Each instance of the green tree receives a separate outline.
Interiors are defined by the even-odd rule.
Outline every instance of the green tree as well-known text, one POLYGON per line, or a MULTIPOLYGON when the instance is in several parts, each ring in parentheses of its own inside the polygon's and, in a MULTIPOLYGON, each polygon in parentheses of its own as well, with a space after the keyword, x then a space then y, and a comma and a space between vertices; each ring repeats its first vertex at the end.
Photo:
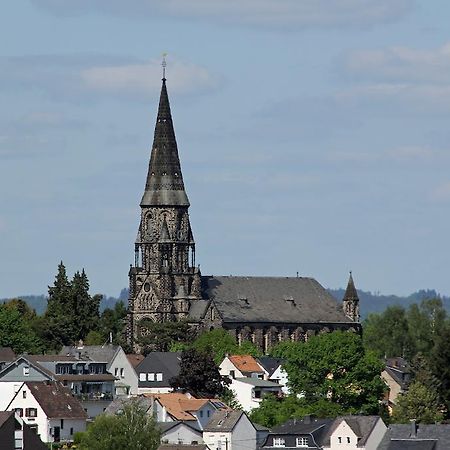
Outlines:
POLYGON ((363 323, 363 337, 366 348, 375 352, 380 358, 385 357, 403 356, 409 358, 415 353, 414 345, 409 332, 409 327, 405 309, 400 306, 395 305, 388 307, 382 314, 370 314, 363 323))
POLYGON ((160 433, 152 417, 146 413, 145 409, 141 407, 137 401, 131 401, 123 406, 120 413, 115 415, 101 415, 96 418, 85 433, 77 435, 80 450, 121 450, 125 449, 142 450, 156 450, 160 443, 160 433))
POLYGON ((393 409, 392 422, 406 423, 413 419, 414 419, 421 423, 434 423, 443 419, 443 408, 439 401, 438 393, 434 390, 419 382, 413 382, 406 393, 400 395, 397 400, 397 403, 393 409))
POLYGON ((450 411, 450 327, 448 324, 436 338, 435 346, 430 356, 429 362, 433 375, 437 378, 439 385, 439 392, 445 404, 448 411, 450 411))
POLYGON ((15 353, 37 353, 42 351, 42 343, 30 325, 30 324, 18 309, 16 309, 18 303, 11 305, 7 303, 0 305, 0 347, 11 347, 15 353))
POLYGON ((169 381, 172 387, 177 390, 187 391, 191 393, 195 396, 219 397, 226 394, 226 388, 230 381, 228 377, 220 375, 219 369, 210 353, 201 352, 194 349, 189 349, 181 353, 180 372, 178 376, 173 378, 169 381))
POLYGON ((385 390, 385 385, 380 376, 383 365, 373 353, 365 351, 361 337, 354 333, 338 331, 311 337, 307 342, 282 342, 272 350, 272 355, 285 359, 284 368, 288 374, 290 390, 294 394, 302 394, 307 402, 314 403, 323 400, 335 403, 345 410, 370 414, 376 414, 379 410, 379 402, 385 390))
POLYGON ((98 327, 98 331, 102 334, 104 341, 108 340, 111 332, 113 339, 113 343, 116 344, 122 345, 124 342, 123 336, 125 331, 126 326, 126 322, 127 310, 123 302, 119 300, 114 306, 114 308, 108 308, 104 310, 100 317, 98 327))
POLYGON ((249 354, 253 356, 261 356, 262 354, 258 348, 252 343, 248 341, 244 341, 240 347, 236 342, 235 338, 227 331, 221 328, 218 328, 213 330, 203 333, 196 338, 192 345, 196 350, 206 352, 212 352, 214 356, 214 360, 218 365, 222 362, 226 354, 249 354))
POLYGON ((85 345, 101 345, 105 343, 105 341, 102 334, 99 332, 95 330, 91 330, 87 335, 84 341, 85 345))

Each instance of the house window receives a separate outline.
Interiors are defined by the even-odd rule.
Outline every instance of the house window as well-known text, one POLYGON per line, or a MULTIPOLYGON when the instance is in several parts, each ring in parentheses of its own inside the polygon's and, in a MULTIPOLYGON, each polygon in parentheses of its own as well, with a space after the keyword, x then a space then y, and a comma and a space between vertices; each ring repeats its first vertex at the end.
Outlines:
POLYGON ((117 368, 115 368, 114 373, 115 377, 119 376, 118 375, 118 373, 119 369, 117 368))
POLYGON ((230 370, 229 375, 231 378, 235 379, 235 370, 230 370))
POLYGON ((162 381, 163 379, 163 374, 161 373, 157 373, 156 376, 156 380, 158 381, 162 381))
POLYGON ((297 437, 296 440, 296 447, 308 447, 308 439, 305 437, 297 437))
POLYGON ((349 443, 350 445, 351 441, 350 437, 347 437, 347 443, 349 443))
POLYGON ((27 397, 27 392, 24 390, 22 393, 24 399, 28 398, 27 397))
POLYGON ((338 443, 342 443, 342 437, 338 437, 338 443))
POLYGON ((285 447, 285 439, 280 437, 277 437, 273 439, 273 447, 285 447))
POLYGON ((73 427, 71 427, 70 430, 70 434, 72 437, 73 433, 73 427))
POLYGON ((120 374, 121 378, 124 378, 124 368, 121 368, 120 370, 120 374))
POLYGON ((146 381, 146 374, 144 373, 140 373, 139 376, 139 381, 146 381))
POLYGON ((201 410, 200 413, 200 417, 203 418, 203 410, 201 410))
POLYGON ((28 366, 24 366, 23 369, 23 375, 25 376, 29 376, 30 372, 30 367, 28 366))
POLYGON ((17 415, 21 417, 23 417, 23 409, 21 408, 15 408, 14 410, 17 415))
POLYGON ((258 399, 261 398, 261 391, 259 390, 254 390, 253 395, 253 397, 258 399))
POLYGON ((155 374, 153 373, 148 373, 147 376, 148 381, 155 381, 155 374))
POLYGON ((26 408, 25 411, 25 416, 28 417, 32 418, 37 417, 37 409, 35 408, 26 408))

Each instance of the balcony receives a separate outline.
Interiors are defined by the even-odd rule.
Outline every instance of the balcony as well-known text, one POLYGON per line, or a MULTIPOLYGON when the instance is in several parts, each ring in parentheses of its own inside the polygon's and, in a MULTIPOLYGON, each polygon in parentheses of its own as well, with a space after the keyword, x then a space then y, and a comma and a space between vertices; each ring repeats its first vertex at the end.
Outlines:
POLYGON ((95 392, 93 393, 83 393, 73 394, 75 395, 73 396, 81 401, 106 401, 114 399, 112 393, 108 392, 95 392))

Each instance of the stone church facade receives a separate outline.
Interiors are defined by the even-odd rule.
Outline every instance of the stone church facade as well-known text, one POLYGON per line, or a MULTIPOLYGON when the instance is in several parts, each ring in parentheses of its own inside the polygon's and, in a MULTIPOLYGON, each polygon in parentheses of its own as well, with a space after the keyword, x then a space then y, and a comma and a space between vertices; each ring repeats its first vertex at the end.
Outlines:
POLYGON ((351 273, 342 305, 340 304, 314 279, 301 277, 222 277, 202 276, 195 262, 195 243, 189 219, 189 202, 184 186, 165 78, 163 78, 159 105, 145 189, 140 203, 141 215, 135 246, 135 264, 130 267, 129 276, 130 285, 128 307, 128 341, 133 346, 138 336, 147 334, 144 319, 156 322, 162 322, 186 320, 196 328, 208 330, 219 327, 225 328, 240 342, 249 340, 265 351, 281 340, 307 340, 310 335, 339 329, 360 332, 359 313, 359 301, 351 273))

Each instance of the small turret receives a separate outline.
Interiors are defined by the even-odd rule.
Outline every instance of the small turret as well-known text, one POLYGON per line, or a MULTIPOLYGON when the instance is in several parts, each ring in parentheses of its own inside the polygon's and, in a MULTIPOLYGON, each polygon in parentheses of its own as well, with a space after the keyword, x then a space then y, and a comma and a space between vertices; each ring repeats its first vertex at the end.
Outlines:
POLYGON ((359 298, 356 290, 351 271, 350 272, 349 281, 344 295, 343 302, 343 309, 346 316, 356 322, 360 322, 359 302, 359 298))

